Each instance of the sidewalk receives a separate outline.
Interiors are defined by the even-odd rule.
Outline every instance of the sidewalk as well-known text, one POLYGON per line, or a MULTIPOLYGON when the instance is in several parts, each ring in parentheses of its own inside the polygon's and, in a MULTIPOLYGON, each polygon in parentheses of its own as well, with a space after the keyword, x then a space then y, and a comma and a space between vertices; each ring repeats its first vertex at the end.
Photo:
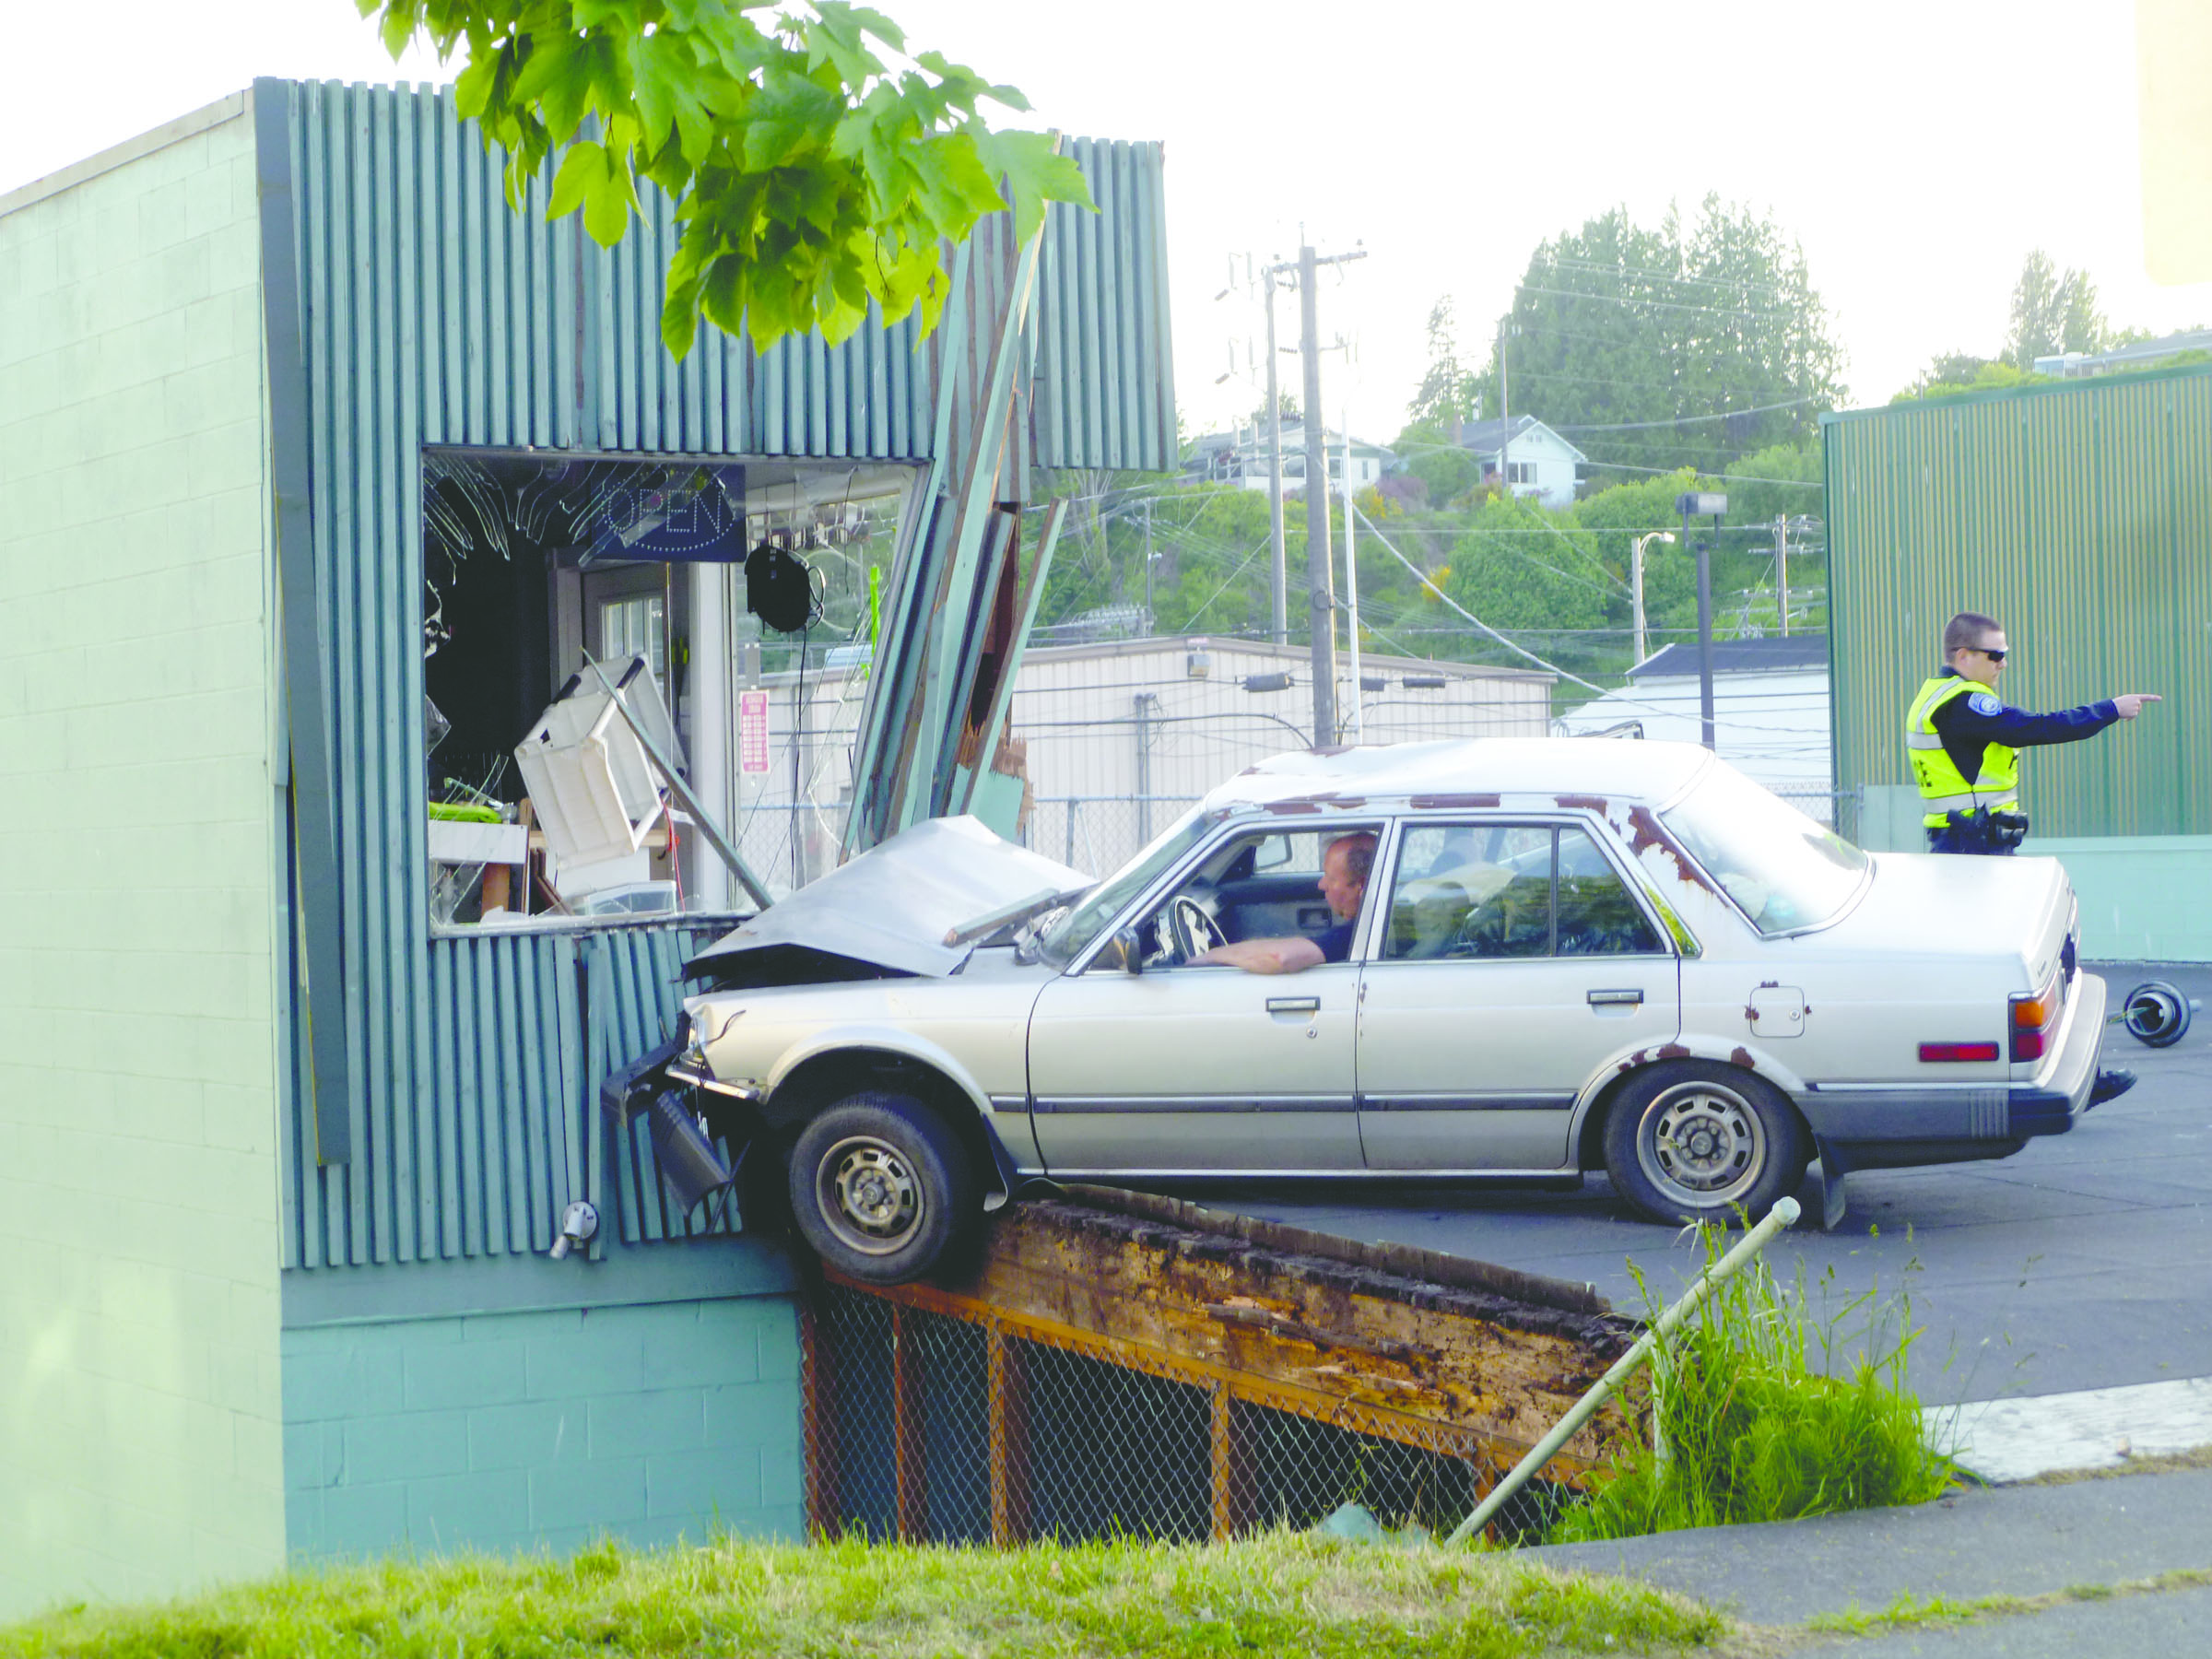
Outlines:
MULTIPOLYGON (((2212 1468, 2159 1474, 2119 1475, 2057 1485, 1967 1488, 1931 1505, 1820 1517, 1805 1521, 1676 1533, 1638 1539, 1527 1549, 1520 1559, 1546 1567, 1634 1578, 1684 1594, 1759 1626, 1794 1626, 1821 1614, 1877 1613, 1903 1597, 1966 1601, 1995 1595, 2032 1596, 2085 1586, 2118 1585, 2183 1570, 2212 1570, 2212 1468)), ((2034 1613, 1987 1616, 1971 1624, 1906 1630, 1865 1638, 1814 1633, 1793 1652, 1841 1650, 1869 1659, 1903 1655, 2053 1655, 2056 1659, 2212 1652, 2212 1588, 2192 1587, 2070 1604, 2034 1613)))

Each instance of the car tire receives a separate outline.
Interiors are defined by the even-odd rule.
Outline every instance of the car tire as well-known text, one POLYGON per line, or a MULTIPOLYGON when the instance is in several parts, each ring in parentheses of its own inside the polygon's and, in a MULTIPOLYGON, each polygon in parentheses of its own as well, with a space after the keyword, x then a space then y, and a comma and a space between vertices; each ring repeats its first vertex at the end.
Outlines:
POLYGON ((935 1265, 981 1211, 976 1173, 956 1134, 938 1112, 912 1096, 869 1092, 845 1098, 805 1124, 792 1149, 787 1182, 793 1219, 806 1242, 825 1263, 855 1280, 882 1285, 901 1284, 924 1276, 935 1265))
POLYGON ((1665 1224, 1758 1218, 1800 1182, 1810 1157, 1809 1135, 1794 1106, 1768 1083, 1738 1066, 1680 1060, 1653 1065, 1629 1077, 1617 1092, 1608 1112, 1604 1135, 1606 1166, 1616 1193, 1644 1218, 1665 1224))

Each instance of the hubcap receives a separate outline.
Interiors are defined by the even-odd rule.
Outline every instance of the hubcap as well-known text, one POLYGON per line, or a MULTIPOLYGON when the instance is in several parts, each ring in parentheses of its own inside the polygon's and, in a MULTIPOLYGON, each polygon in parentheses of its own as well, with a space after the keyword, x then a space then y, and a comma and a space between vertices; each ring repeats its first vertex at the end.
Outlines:
POLYGON ((868 1254, 889 1254, 908 1243, 922 1222, 925 1207, 922 1187, 900 1149, 874 1137, 857 1136, 836 1143, 822 1156, 818 1173, 818 1206, 825 1221, 849 1246, 868 1254))
POLYGON ((1664 1093, 1646 1109, 1637 1148, 1643 1173, 1671 1200, 1702 1210, 1740 1201, 1765 1171, 1766 1152, 1762 1122, 1747 1101, 1724 1088, 1701 1082, 1681 1085, 1664 1093))

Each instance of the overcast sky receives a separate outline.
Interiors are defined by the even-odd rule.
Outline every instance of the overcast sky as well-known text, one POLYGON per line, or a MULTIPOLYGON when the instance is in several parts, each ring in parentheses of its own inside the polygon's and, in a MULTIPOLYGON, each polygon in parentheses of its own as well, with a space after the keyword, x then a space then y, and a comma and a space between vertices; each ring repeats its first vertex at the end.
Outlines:
MULTIPOLYGON (((1253 409, 1258 394, 1236 379, 1217 386, 1233 341, 1257 334, 1258 312, 1237 296, 1217 302, 1230 256, 1295 256, 1300 226, 1324 253, 1363 244, 1369 257, 1324 281, 1322 331, 1354 336, 1357 360, 1324 359, 1330 419, 1348 403, 1361 435, 1392 436, 1422 367, 1424 319, 1439 296, 1453 297, 1468 345, 1494 324, 1535 244, 1617 204, 1651 224, 1675 201, 1691 211, 1709 191, 1768 212, 1800 240, 1843 347, 1853 400, 1880 403, 1940 350, 1998 348, 2012 284, 2030 248, 2089 271, 2112 321, 2162 332, 2212 321, 2212 284, 2162 289, 2143 275, 2133 7, 2030 0, 1865 0, 1843 7, 1777 4, 1524 4, 1371 0, 1359 5, 1132 0, 1082 6, 1027 0, 877 0, 911 36, 1029 94, 1041 124, 1088 135, 1165 140, 1179 403, 1194 433, 1253 409)), ((355 79, 442 78, 425 53, 394 67, 347 0, 106 0, 96 6, 13 6, 0 81, 0 191, 24 182, 244 86, 258 75, 355 79)), ((1279 321, 1295 339, 1295 305, 1279 321)))

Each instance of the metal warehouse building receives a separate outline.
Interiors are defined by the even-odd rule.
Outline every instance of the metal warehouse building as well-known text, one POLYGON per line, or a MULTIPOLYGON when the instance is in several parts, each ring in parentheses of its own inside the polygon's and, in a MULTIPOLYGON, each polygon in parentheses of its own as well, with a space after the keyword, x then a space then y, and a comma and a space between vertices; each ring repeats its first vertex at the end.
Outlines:
POLYGON ((433 700, 453 727, 440 754, 507 752, 585 652, 641 653, 660 666, 701 797, 731 804, 732 545, 878 535, 902 552, 950 514, 926 497, 933 462, 977 453, 985 334, 1016 353, 1013 466, 1167 469, 1174 458, 1159 146, 1075 142, 1101 212, 1048 217, 1025 333, 1004 216, 960 250, 946 324, 926 342, 909 325, 753 349, 709 333, 681 366, 658 343, 667 204, 613 252, 502 200, 501 169, 441 91, 267 82, 0 200, 0 788, 11 804, 0 945, 0 1619, 64 1597, 159 1594, 296 1560, 408 1547, 565 1546, 602 1530, 641 1541, 801 1524, 798 1338, 790 1265, 776 1250, 665 1208, 648 1147, 601 1133, 598 1080, 662 1035, 688 950, 727 926, 704 868, 682 913, 625 921, 433 916, 426 768, 433 700), (566 1206, 585 1199, 603 1219, 587 1249, 548 1260, 566 1206), (711 523, 691 546, 672 534, 679 497, 711 523))
POLYGON ((1920 847, 1919 810, 1902 746, 1903 711, 1915 687, 1940 665, 1940 630, 1950 615, 1968 608, 1997 617, 2015 648, 2003 686, 2006 700, 2036 710, 2067 707, 2131 690, 2165 695, 2142 719, 2077 745, 2037 750, 2025 758, 2023 800, 2034 830, 2024 850, 2062 857, 2080 896, 2084 951, 2100 959, 2212 960, 2212 368, 2196 367, 1910 404, 1824 418, 1837 787, 1865 790, 1860 837, 1870 847, 1920 847))

